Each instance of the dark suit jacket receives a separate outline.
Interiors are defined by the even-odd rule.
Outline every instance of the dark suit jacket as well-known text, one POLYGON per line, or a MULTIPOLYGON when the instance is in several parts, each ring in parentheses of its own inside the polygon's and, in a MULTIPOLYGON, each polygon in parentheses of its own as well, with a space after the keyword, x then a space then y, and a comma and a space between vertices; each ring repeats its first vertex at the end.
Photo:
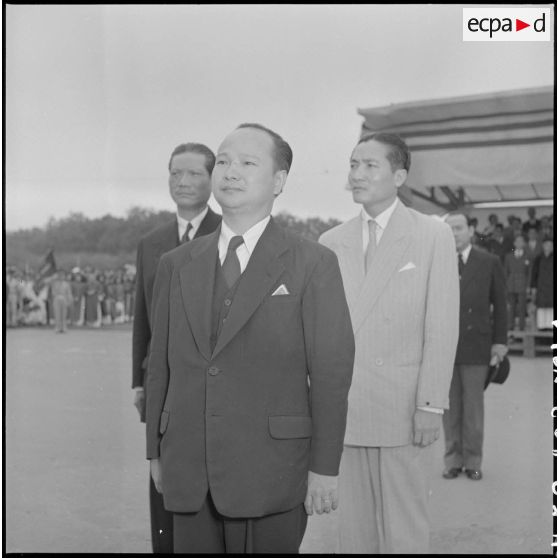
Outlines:
POLYGON ((455 364, 488 364, 491 358, 490 351, 493 344, 507 344, 507 312, 506 285, 502 265, 497 257, 473 246, 463 271, 460 283, 460 329, 455 364))
MULTIPOLYGON (((136 275, 136 287, 135 306, 133 326, 133 368, 132 387, 143 386, 151 335, 151 321, 150 316, 153 286, 158 263, 161 255, 179 245, 178 230, 178 223, 174 220, 159 227, 140 240, 137 250, 136 275)), ((195 237, 206 235, 214 231, 221 222, 221 216, 215 213, 209 208, 206 216, 201 223, 195 237)))
POLYGON ((181 246, 162 257, 155 283, 153 335, 147 377, 147 458, 161 458, 165 507, 174 512, 194 512, 200 510, 209 488, 218 511, 228 517, 258 517, 291 509, 305 501, 308 469, 320 474, 337 475, 346 424, 347 402, 354 360, 354 337, 337 259, 332 250, 289 233, 271 220, 260 238, 239 283, 227 318, 212 354, 210 348, 212 298, 218 251, 219 231, 181 246), (283 283, 290 294, 271 296, 283 283))

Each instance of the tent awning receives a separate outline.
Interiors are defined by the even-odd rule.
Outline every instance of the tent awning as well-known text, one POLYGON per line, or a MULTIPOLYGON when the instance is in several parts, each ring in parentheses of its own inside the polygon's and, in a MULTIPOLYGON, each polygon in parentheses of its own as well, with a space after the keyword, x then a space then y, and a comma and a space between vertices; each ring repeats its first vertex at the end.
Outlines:
POLYGON ((553 198, 554 114, 554 87, 543 87, 479 95, 395 104, 380 108, 359 109, 358 113, 364 117, 361 135, 381 131, 395 132, 405 139, 411 151, 411 167, 407 183, 414 195, 445 209, 450 209, 490 201, 515 201, 553 198))

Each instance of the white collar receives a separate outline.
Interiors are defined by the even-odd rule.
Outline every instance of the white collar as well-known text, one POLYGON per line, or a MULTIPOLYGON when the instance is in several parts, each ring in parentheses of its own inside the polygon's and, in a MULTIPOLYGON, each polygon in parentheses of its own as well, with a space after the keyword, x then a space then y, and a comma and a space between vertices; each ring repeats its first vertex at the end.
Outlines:
POLYGON ((468 259, 472 248, 472 244, 470 244, 464 249, 463 249, 461 253, 462 257, 464 263, 466 263, 468 259))
MULTIPOLYGON (((268 215, 245 232, 242 236, 245 246, 249 253, 251 255, 270 220, 270 216, 268 215)), ((232 237, 239 236, 231 230, 223 219, 222 223, 218 247, 220 256, 226 254, 229 243, 232 237)))
POLYGON ((397 196, 393 203, 376 217, 375 218, 371 217, 367 211, 362 206, 361 218, 366 222, 371 220, 375 221, 377 226, 379 226, 383 231, 387 226, 389 221, 398 204, 398 200, 397 196))
POLYGON ((188 224, 192 224, 193 234, 194 235, 201 224, 201 223, 208 213, 209 208, 207 205, 199 214, 189 221, 181 217, 178 213, 176 213, 179 230, 179 237, 181 238, 184 233, 187 229, 188 224))

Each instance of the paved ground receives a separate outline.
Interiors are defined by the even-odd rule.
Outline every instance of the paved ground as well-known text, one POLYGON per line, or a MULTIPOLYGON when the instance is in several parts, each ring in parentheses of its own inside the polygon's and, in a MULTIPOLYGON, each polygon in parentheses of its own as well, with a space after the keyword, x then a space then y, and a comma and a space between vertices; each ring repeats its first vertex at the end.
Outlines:
MULTIPOLYGON (((144 433, 133 406, 130 384, 131 331, 128 326, 109 330, 74 330, 63 336, 44 329, 7 330, 6 339, 5 457, 6 552, 150 552, 147 488, 148 470, 144 455, 144 433)), ((432 471, 432 552, 440 554, 461 553, 502 553, 551 554, 552 533, 552 399, 553 381, 552 362, 548 356, 530 360, 513 356, 511 376, 505 386, 490 386, 486 399, 485 479, 477 483, 462 477, 451 481, 442 478, 442 445, 438 443, 436 464, 432 471)), ((334 552, 335 514, 311 517, 302 552, 334 552)))

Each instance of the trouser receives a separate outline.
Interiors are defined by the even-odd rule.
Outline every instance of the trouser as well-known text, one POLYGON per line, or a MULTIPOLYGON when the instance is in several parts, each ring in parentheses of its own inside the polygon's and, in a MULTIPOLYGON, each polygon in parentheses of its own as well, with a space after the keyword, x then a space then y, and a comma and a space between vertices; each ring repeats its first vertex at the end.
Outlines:
POLYGON ((155 487, 151 474, 149 476, 149 495, 150 507, 151 529, 151 536, 153 553, 157 554, 168 553, 173 553, 173 513, 168 511, 164 507, 163 498, 162 494, 158 493, 155 487))
POLYGON ((65 296, 55 296, 53 299, 53 307, 55 326, 55 331, 66 331, 67 325, 67 302, 65 296))
POLYGON ((508 326, 511 331, 515 328, 515 317, 519 316, 519 330, 523 331, 525 329, 526 311, 526 293, 524 292, 519 293, 509 292, 508 297, 509 309, 508 314, 509 322, 508 326))
POLYGON ((428 553, 430 534, 428 502, 429 496, 429 482, 433 454, 431 445, 423 448, 412 445, 392 447, 370 447, 344 446, 341 462, 339 480, 339 527, 338 552, 371 554, 380 553, 428 553))
POLYGON ((195 513, 174 513, 174 553, 264 553, 293 554, 298 552, 307 525, 307 515, 302 504, 291 510, 256 518, 228 518, 218 513, 209 492, 201 510, 195 513))
POLYGON ((444 413, 443 420, 445 439, 445 454, 444 459, 446 468, 464 468, 477 470, 481 468, 484 427, 484 386, 488 370, 488 365, 469 365, 463 364, 454 366, 449 395, 450 404, 449 409, 444 413))

